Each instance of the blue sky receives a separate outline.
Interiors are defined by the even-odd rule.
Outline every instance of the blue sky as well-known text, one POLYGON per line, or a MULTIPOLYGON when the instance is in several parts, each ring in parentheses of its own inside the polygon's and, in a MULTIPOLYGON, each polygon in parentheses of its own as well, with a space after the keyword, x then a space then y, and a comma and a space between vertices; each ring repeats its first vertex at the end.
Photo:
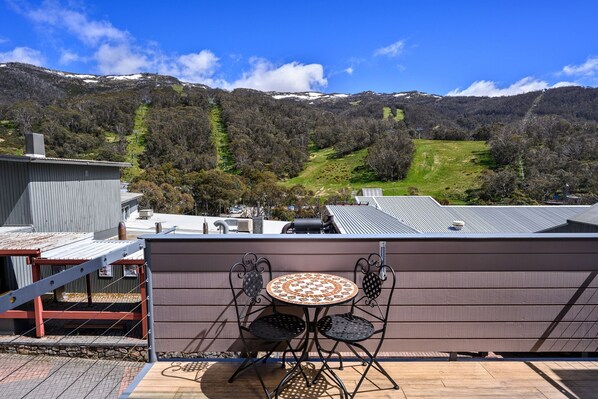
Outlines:
POLYGON ((363 91, 392 92, 415 90, 436 94, 507 95, 563 85, 598 86, 598 35, 596 28, 598 1, 398 1, 178 1, 105 1, 86 2, 75 0, 0 0, 0 62, 20 61, 69 72, 88 74, 128 74, 147 72, 173 75, 182 80, 228 89, 247 87, 268 91, 309 91, 355 93, 363 91))

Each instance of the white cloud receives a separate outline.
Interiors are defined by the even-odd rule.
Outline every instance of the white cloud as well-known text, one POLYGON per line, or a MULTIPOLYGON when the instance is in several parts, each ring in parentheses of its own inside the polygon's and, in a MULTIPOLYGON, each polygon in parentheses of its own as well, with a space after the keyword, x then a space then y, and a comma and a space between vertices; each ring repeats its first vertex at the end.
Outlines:
POLYGON ((25 15, 35 22, 41 24, 46 24, 50 26, 64 28, 84 43, 90 46, 97 46, 99 43, 107 41, 114 42, 123 42, 129 39, 128 32, 115 28, 109 21, 97 21, 89 20, 86 15, 76 11, 60 7, 58 3, 47 2, 40 8, 27 11, 25 15))
POLYGON ((79 55, 71 51, 67 50, 62 50, 60 60, 59 59, 60 64, 65 65, 71 64, 72 62, 81 61, 82 59, 79 55))
POLYGON ((0 44, 8 43, 9 41, 8 39, 1 37, 0 38, 0 44))
POLYGON ((598 71, 598 55, 593 57, 589 57, 586 62, 580 65, 568 65, 563 68, 562 73, 569 76, 587 76, 585 77, 594 76, 598 71))
POLYGON ((40 51, 26 47, 15 47, 12 51, 4 52, 0 52, 0 62, 18 62, 42 66, 46 60, 40 51))
POLYGON ((446 96, 482 96, 491 97, 508 96, 546 89, 567 86, 575 86, 578 84, 571 82, 559 82, 551 86, 545 81, 539 80, 532 77, 526 77, 504 88, 499 88, 495 82, 483 80, 474 82, 467 88, 463 90, 457 89, 450 91, 446 96))
POLYGON ((400 40, 388 46, 377 49, 374 53, 375 56, 382 56, 395 57, 401 54, 402 54, 403 51, 405 47, 405 40, 400 40))
POLYGON ((323 66, 319 64, 309 64, 305 65, 298 62, 293 62, 285 64, 279 67, 275 67, 271 62, 261 58, 254 58, 250 60, 252 67, 250 71, 243 74, 242 78, 231 84, 232 88, 251 88, 263 91, 297 92, 314 90, 327 85, 327 81, 324 77, 323 66))
POLYGON ((582 85, 576 82, 566 81, 560 81, 562 82, 558 82, 551 86, 550 88, 568 87, 575 86, 580 86, 582 85))
POLYGON ((123 74, 121 75, 131 74, 139 72, 146 72, 150 63, 146 55, 133 51, 129 46, 124 44, 115 46, 108 44, 102 44, 94 55, 94 57, 98 63, 98 69, 103 74, 123 74))
POLYGON ((354 71, 354 68, 353 67, 349 67, 347 68, 343 71, 350 75, 352 75, 354 71))
POLYGON ((214 55, 215 54, 208 50, 203 50, 198 53, 187 54, 178 57, 177 62, 180 66, 181 69, 180 74, 181 78, 193 82, 200 82, 214 75, 215 72, 218 65, 219 58, 214 55))
MULTIPOLYGON (((126 31, 119 29, 106 20, 94 20, 79 10, 64 6, 58 1, 47 0, 39 7, 33 9, 16 2, 8 0, 15 11, 27 17, 37 26, 47 30, 48 34, 53 34, 53 30, 61 30, 75 37, 87 46, 93 55, 78 53, 68 50, 61 50, 60 63, 64 65, 77 61, 95 61, 97 71, 102 74, 133 74, 141 72, 156 72, 174 76, 184 81, 204 84, 227 89, 242 87, 268 91, 307 91, 328 85, 322 65, 293 62, 277 67, 267 60, 256 58, 250 59, 250 70, 246 72, 236 81, 226 81, 218 75, 219 63, 220 59, 210 50, 204 49, 196 53, 177 55, 163 53, 156 43, 147 42, 144 46, 137 44, 135 38, 126 31)), ((3 57, 30 63, 40 64, 43 59, 40 53, 30 49, 14 49, 14 56, 9 57, 9 53, 0 53, 3 57)), ((233 62, 240 62, 241 56, 231 55, 233 62)), ((350 75, 353 71, 353 67, 344 70, 350 75)))

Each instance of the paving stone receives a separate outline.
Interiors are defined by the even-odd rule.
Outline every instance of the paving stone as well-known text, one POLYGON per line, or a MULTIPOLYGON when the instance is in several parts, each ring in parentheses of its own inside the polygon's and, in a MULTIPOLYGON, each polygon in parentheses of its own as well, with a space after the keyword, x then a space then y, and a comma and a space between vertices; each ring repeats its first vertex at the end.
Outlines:
POLYGON ((143 363, 114 360, 68 358, 53 356, 37 356, 6 354, 0 354, 0 398, 5 399, 13 398, 28 399, 38 398, 51 399, 79 399, 83 398, 92 399, 117 398, 124 390, 144 365, 143 363))

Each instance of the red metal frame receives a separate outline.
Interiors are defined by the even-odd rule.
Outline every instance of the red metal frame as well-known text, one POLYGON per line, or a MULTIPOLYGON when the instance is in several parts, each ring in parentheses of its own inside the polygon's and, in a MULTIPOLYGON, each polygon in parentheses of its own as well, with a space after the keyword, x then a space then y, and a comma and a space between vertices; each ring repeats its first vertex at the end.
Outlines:
MULTIPOLYGON (((37 297, 33 299, 34 311, 12 310, 0 314, 0 319, 35 319, 36 338, 45 336, 44 319, 70 319, 85 320, 89 319, 106 320, 141 320, 142 332, 142 337, 146 337, 148 333, 147 310, 147 290, 145 278, 144 260, 134 259, 121 259, 113 265, 138 265, 138 280, 142 282, 140 286, 141 304, 141 308, 140 312, 118 312, 96 311, 66 311, 44 310, 41 297, 37 297)), ((89 259, 52 260, 40 258, 40 251, 22 250, 14 250, 8 251, 0 250, 0 256, 27 256, 27 261, 32 267, 32 278, 33 282, 39 281, 41 277, 41 265, 62 265, 71 266, 78 265, 87 261, 89 259)), ((91 304, 91 293, 90 284, 87 284, 88 303, 91 304)), ((85 276, 89 280, 90 274, 85 276)))
MULTIPOLYGON (((138 320, 142 319, 141 313, 123 312, 93 311, 67 311, 45 310, 41 312, 44 319, 69 319, 86 320, 92 318, 90 315, 93 315, 93 319, 100 320, 138 320)), ((35 317, 35 311, 17 310, 10 310, 0 315, 0 319, 30 319, 35 317)))

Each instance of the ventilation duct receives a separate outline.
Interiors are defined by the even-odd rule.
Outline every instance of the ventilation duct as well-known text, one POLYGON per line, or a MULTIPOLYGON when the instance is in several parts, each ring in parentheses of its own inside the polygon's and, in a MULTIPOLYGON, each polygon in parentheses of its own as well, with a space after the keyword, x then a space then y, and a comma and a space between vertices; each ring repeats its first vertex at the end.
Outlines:
POLYGON ((45 150, 44 137, 42 134, 34 133, 25 133, 25 155, 31 157, 45 157, 45 150))

